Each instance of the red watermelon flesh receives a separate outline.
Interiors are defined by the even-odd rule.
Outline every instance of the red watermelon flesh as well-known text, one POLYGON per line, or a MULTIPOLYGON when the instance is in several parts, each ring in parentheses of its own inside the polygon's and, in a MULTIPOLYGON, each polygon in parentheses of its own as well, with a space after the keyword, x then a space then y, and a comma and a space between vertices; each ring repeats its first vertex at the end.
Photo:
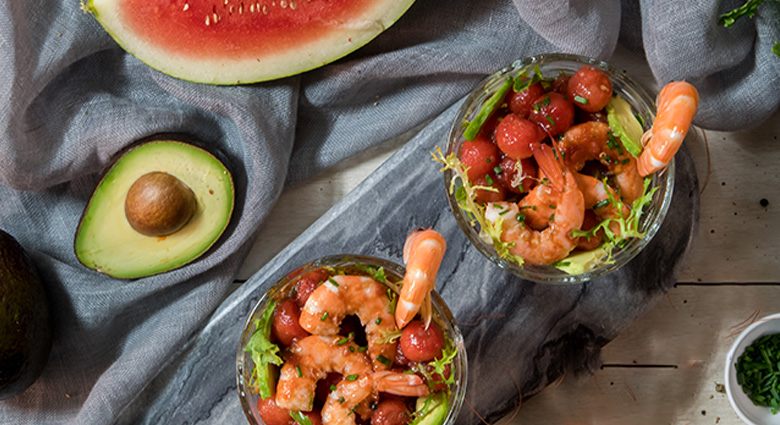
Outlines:
POLYGON ((395 22, 412 4, 414 0, 272 0, 241 1, 235 0, 88 0, 87 8, 124 49, 152 67, 175 77, 199 82, 217 84, 236 84, 270 80, 303 72, 333 61, 355 50, 371 40, 395 22))

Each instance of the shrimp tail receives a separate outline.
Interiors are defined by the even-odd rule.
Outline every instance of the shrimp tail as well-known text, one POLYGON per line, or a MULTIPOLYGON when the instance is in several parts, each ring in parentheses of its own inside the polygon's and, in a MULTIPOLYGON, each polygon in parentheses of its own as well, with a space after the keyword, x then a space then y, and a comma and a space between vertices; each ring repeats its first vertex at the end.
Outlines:
POLYGON ((396 325, 400 330, 407 325, 422 309, 424 322, 429 323, 431 315, 430 300, 430 293, 435 287, 435 279, 446 249, 446 241, 441 234, 431 229, 419 229, 414 231, 407 237, 404 248, 404 260, 406 264, 406 272, 398 303, 395 312, 396 325))
POLYGON ((429 391, 427 386, 419 375, 388 371, 379 371, 372 374, 375 391, 384 392, 396 395, 414 397, 419 397, 428 395, 429 391))
POLYGON ((556 153, 550 145, 540 144, 533 149, 534 158, 544 174, 557 190, 563 190, 565 184, 564 169, 561 163, 558 161, 556 153))

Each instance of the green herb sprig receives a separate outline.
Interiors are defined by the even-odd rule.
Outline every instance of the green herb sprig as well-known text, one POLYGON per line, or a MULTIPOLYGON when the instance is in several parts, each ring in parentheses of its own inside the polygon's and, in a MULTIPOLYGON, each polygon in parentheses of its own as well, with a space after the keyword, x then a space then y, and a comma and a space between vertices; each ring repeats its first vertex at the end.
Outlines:
MULTIPOLYGON (((738 19, 744 16, 752 19, 758 8, 765 0, 747 0, 743 5, 735 9, 721 15, 718 20, 718 24, 727 28, 732 26, 736 21, 738 19)), ((780 43, 776 40, 771 50, 776 56, 780 57, 780 43)), ((780 7, 780 0, 773 0, 776 6, 780 7)))

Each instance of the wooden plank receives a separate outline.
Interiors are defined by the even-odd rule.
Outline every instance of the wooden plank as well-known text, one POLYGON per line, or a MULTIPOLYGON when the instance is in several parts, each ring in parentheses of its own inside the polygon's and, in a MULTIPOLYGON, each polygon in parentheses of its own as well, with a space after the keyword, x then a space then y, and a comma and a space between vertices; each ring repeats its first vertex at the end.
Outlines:
POLYGON ((731 408, 724 391, 718 386, 723 384, 726 354, 738 333, 750 323, 750 319, 775 313, 780 305, 780 285, 680 285, 669 293, 668 299, 659 303, 649 312, 603 349, 602 356, 605 366, 592 377, 566 377, 557 387, 553 385, 524 404, 511 424, 545 423, 580 424, 630 423, 635 425, 652 424, 737 424, 741 422, 731 408))

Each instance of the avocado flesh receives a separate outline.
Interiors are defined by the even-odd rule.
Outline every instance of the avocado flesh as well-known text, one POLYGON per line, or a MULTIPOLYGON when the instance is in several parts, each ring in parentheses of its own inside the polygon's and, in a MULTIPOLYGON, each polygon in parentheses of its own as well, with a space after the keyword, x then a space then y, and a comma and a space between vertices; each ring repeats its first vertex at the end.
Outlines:
POLYGON ((87 267, 117 278, 138 278, 165 272, 182 266, 194 260, 207 251, 220 236, 228 225, 234 205, 234 188, 230 173, 220 161, 204 150, 183 142, 165 140, 149 142, 134 148, 117 160, 98 185, 85 210, 76 235, 74 247, 79 261, 87 267), (185 226, 169 236, 146 236, 133 229, 126 218, 124 206, 128 190, 139 177, 153 171, 161 171, 176 176, 194 192, 197 202, 197 209, 185 226))
POLYGON ((39 278, 22 247, 12 236, 0 230, 0 400, 12 397, 24 391, 39 377, 48 360, 52 339, 48 300, 43 286, 39 278))
POLYGON ((641 141, 644 131, 642 126, 633 113, 630 105, 622 98, 618 96, 613 96, 606 107, 608 117, 608 121, 614 135, 620 139, 623 145, 634 157, 638 157, 641 153, 643 149, 641 141))
MULTIPOLYGON (((422 417, 418 423, 418 425, 439 425, 443 423, 448 413, 449 406, 446 393, 441 392, 431 395, 432 398, 426 414, 422 417)), ((416 410, 420 410, 424 408, 427 397, 419 397, 416 402, 416 410)))

